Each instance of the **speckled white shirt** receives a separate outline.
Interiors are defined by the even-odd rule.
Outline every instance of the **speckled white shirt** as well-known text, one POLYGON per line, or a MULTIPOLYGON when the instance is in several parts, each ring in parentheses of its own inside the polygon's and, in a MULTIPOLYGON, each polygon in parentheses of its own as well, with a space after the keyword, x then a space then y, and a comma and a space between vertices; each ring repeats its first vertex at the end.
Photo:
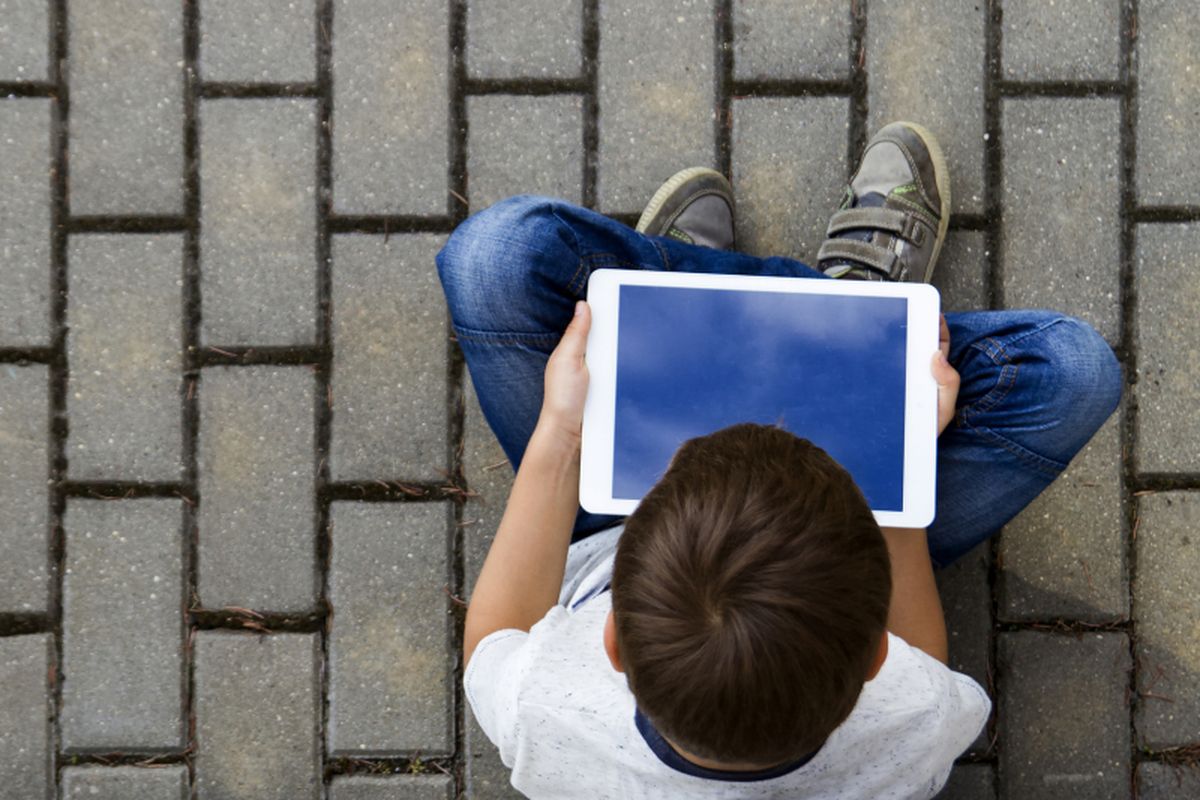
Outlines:
POLYGON ((528 632, 502 629, 486 637, 476 648, 464 677, 467 698, 484 732, 496 744, 518 790, 535 798, 931 798, 944 786, 954 759, 968 747, 986 722, 991 703, 980 685, 889 634, 889 653, 878 675, 866 684, 850 716, 807 763, 780 774, 741 781, 691 774, 661 757, 635 722, 635 703, 622 674, 613 670, 603 649, 602 630, 612 602, 607 590, 619 527, 601 533, 572 546, 560 602, 528 632))

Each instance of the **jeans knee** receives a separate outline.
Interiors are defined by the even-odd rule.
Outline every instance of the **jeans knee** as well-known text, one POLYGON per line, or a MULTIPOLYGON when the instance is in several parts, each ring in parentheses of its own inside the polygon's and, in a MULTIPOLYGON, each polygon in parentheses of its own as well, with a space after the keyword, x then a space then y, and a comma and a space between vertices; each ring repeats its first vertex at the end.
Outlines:
POLYGON ((485 303, 494 306, 506 291, 519 291, 527 283, 523 274, 536 268, 537 254, 550 253, 562 246, 552 199, 528 195, 518 195, 498 202, 463 221, 453 232, 436 258, 438 272, 453 318, 458 322, 470 317, 471 304, 485 303))
POLYGON ((1038 378, 1043 397, 1061 413, 1074 419, 1077 423, 1098 428, 1116 409, 1120 401, 1123 384, 1121 367, 1110 346, 1090 324, 1076 318, 1063 316, 1046 326, 1039 346, 1031 352, 1028 366, 1037 368, 1042 373, 1038 378))

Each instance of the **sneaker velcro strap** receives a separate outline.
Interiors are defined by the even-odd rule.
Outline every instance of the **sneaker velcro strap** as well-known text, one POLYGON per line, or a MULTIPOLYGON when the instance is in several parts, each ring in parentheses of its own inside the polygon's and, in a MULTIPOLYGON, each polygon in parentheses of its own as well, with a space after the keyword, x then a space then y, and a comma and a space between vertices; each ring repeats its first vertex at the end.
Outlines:
POLYGON ((888 231, 918 246, 924 242, 926 232, 917 216, 896 209, 880 207, 862 207, 846 209, 836 212, 831 219, 826 232, 829 237, 847 230, 858 229, 872 229, 888 231))
POLYGON ((899 276, 896 267, 899 262, 898 256, 893 252, 877 245, 850 239, 827 239, 820 248, 817 257, 818 264, 831 259, 844 259, 858 263, 887 274, 890 279, 897 280, 899 276))

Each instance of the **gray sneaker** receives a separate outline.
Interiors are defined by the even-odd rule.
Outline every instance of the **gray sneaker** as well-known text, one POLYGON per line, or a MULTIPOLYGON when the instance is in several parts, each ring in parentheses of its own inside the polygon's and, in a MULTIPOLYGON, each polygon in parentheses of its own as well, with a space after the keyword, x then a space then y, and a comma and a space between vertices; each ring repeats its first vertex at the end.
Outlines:
POLYGON ((949 173, 941 150, 934 136, 922 126, 907 122, 894 122, 881 129, 869 142, 861 162, 846 191, 846 197, 828 225, 827 238, 817 255, 818 267, 827 276, 844 279, 929 282, 945 239, 950 213, 949 173))
POLYGON ((693 167, 677 172, 657 190, 641 215, 636 226, 637 231, 651 235, 670 237, 686 243, 726 250, 732 249, 734 241, 734 202, 732 188, 723 174, 705 167, 693 167))

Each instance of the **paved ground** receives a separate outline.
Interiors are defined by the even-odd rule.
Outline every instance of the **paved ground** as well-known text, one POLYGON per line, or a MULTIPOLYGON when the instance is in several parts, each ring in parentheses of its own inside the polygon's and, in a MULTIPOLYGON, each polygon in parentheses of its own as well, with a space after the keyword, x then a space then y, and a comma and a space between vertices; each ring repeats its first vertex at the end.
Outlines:
POLYGON ((681 166, 709 163, 730 173, 740 198, 742 246, 756 252, 812 256, 846 173, 871 130, 895 116, 920 119, 943 139, 954 171, 955 217, 940 280, 949 307, 1053 306, 1088 319, 1106 336, 1127 369, 1125 404, 1066 474, 995 542, 941 575, 955 663, 991 688, 996 718, 957 768, 946 796, 961 798, 1197 798, 1200 744, 1200 373, 1197 368, 1200 249, 1200 21, 1190 0, 806 0, 190 0, 72 0, 0 0, 0 786, 0 798, 319 798, 335 800, 507 796, 506 776, 467 713, 457 684, 458 596, 467 594, 503 505, 508 469, 478 412, 449 332, 431 257, 468 211, 520 190, 564 195, 630 222, 659 181, 681 166))

